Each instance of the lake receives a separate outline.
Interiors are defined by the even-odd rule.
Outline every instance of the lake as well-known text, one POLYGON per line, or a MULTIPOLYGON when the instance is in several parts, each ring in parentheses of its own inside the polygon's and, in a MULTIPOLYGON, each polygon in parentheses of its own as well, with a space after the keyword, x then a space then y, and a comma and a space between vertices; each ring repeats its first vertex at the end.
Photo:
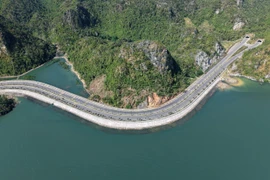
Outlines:
MULTIPOLYGON (((101 180, 133 180, 144 179, 163 180, 167 179, 202 180, 270 180, 270 120, 269 116, 270 108, 270 85, 263 85, 244 79, 245 85, 225 91, 217 91, 209 100, 202 109, 186 122, 173 128, 152 133, 142 134, 113 133, 81 122, 80 120, 49 105, 34 102, 24 98, 19 98, 20 104, 9 114, 0 118, 0 180, 82 180, 86 179, 101 180)), ((75 75, 68 69, 63 68, 59 61, 55 60, 29 74, 37 80, 42 81, 85 97, 88 95, 75 75)))

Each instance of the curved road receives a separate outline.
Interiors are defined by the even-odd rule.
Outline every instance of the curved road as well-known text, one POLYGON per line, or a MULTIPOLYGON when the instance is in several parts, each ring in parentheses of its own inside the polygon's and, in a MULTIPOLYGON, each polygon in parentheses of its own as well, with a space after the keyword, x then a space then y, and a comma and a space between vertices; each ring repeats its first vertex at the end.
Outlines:
POLYGON ((172 100, 157 108, 132 110, 116 108, 94 102, 87 99, 47 84, 35 81, 18 80, 4 81, 0 81, 0 94, 25 95, 53 105, 80 117, 98 125, 115 129, 136 130, 147 129, 161 126, 172 123, 182 118, 194 109, 201 101, 221 79, 221 75, 228 66, 234 61, 243 55, 244 51, 255 48, 263 43, 258 41, 254 45, 245 44, 249 41, 249 37, 245 37, 241 42, 233 46, 225 57, 221 61, 205 74, 203 75, 187 88, 185 92, 180 94, 172 100), (247 46, 247 49, 235 55, 234 55, 242 46, 247 46))

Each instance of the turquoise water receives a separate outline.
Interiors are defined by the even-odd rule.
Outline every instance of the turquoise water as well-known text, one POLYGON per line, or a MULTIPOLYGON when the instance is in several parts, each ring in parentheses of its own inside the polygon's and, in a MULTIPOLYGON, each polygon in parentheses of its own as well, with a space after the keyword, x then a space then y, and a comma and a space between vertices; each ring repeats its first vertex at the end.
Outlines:
POLYGON ((63 59, 55 59, 47 63, 38 69, 35 70, 27 74, 26 76, 30 76, 34 78, 33 80, 34 80, 50 84, 51 85, 55 86, 73 93, 80 95, 84 97, 88 97, 89 96, 85 90, 84 89, 81 82, 74 73, 71 73, 70 68, 68 69, 63 68, 63 67, 60 63, 66 61, 63 59))
MULTIPOLYGON (((162 180, 166 179, 205 180, 270 180, 270 120, 269 116, 270 98, 270 85, 262 85, 246 80, 246 86, 222 92, 218 91, 195 116, 183 124, 173 128, 149 134, 113 134, 84 124, 70 116, 57 110, 50 106, 46 106, 21 98, 21 102, 15 110, 6 116, 0 118, 0 180, 75 180, 87 179, 100 180, 132 180, 145 179, 162 180)), ((68 80, 55 73, 60 71, 61 67, 54 62, 53 66, 38 70, 38 76, 42 74, 43 80, 50 83, 57 82, 57 78, 66 87, 73 87, 73 90, 80 94, 81 86, 74 85, 73 75, 67 76, 68 80), (43 71, 54 73, 47 76, 43 71)))

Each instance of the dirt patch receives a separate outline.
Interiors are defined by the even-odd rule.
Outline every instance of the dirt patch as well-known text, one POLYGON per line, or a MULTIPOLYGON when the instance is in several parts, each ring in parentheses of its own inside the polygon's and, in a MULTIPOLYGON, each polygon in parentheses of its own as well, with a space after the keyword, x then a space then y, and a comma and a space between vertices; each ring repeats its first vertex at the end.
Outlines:
POLYGON ((146 98, 149 93, 147 90, 142 90, 138 95, 136 91, 137 90, 131 89, 133 88, 129 88, 124 90, 127 95, 122 98, 121 101, 123 102, 123 106, 122 107, 124 108, 128 106, 129 105, 133 108, 137 108, 137 107, 140 103, 138 102, 140 102, 145 99, 146 99, 146 98))
POLYGON ((169 99, 170 101, 170 98, 165 96, 166 97, 161 97, 159 96, 155 93, 153 93, 150 97, 149 95, 147 99, 148 105, 148 107, 151 108, 158 107, 163 104, 167 102, 169 99))
POLYGON ((223 82, 219 82, 217 85, 217 87, 218 89, 224 91, 222 90, 226 90, 231 88, 233 87, 228 84, 223 82))
POLYGON ((111 91, 107 91, 105 87, 105 83, 106 77, 105 75, 101 75, 103 76, 96 77, 90 84, 88 89, 91 95, 92 96, 97 95, 101 98, 104 98, 108 96, 113 96, 114 93, 111 91))
POLYGON ((240 86, 244 85, 244 83, 240 78, 234 77, 225 77, 224 80, 226 83, 232 86, 240 86))

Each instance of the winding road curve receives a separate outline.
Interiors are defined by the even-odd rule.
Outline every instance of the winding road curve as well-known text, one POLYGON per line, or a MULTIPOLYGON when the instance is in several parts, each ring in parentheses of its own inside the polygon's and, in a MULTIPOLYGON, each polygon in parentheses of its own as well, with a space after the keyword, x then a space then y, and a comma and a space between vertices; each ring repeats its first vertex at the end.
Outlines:
POLYGON ((91 101, 87 99, 47 84, 35 81, 18 80, 0 81, 0 94, 10 94, 20 96, 28 96, 53 105, 80 117, 95 124, 113 129, 130 130, 140 130, 163 126, 178 121, 194 109, 201 101, 216 85, 221 79, 221 75, 231 63, 242 56, 245 51, 255 48, 263 43, 258 41, 252 45, 247 44, 250 38, 247 35, 243 40, 232 47, 226 56, 221 61, 205 74, 203 75, 187 88, 186 91, 160 107, 151 109, 140 109, 132 110, 116 108, 91 101), (242 46, 247 46, 247 49, 235 55, 234 55, 242 46))

